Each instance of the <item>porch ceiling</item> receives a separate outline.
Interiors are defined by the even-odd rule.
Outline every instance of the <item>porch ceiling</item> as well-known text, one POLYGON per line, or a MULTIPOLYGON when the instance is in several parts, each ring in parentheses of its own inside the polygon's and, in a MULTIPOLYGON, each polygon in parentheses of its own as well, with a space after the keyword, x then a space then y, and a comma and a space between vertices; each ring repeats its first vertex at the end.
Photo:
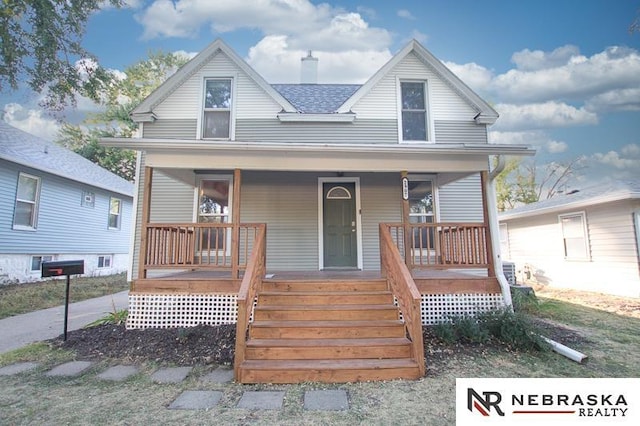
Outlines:
POLYGON ((488 169, 487 155, 531 155, 536 152, 528 146, 512 145, 468 144, 389 145, 371 144, 306 144, 245 142, 235 141, 229 142, 184 140, 107 138, 100 140, 103 145, 146 151, 146 166, 165 168, 211 169, 214 164, 216 169, 229 169, 291 171, 395 172, 404 170, 410 172, 430 173, 449 172, 476 172, 488 169))

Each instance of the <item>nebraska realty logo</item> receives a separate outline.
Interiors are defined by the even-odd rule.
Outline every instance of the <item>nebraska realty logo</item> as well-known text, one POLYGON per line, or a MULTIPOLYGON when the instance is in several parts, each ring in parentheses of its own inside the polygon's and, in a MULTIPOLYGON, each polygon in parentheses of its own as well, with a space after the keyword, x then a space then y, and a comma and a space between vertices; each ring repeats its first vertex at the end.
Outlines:
POLYGON ((544 421, 546 425, 553 424, 569 425, 574 424, 640 424, 640 398, 637 391, 640 387, 640 379, 456 379, 456 413, 457 425, 476 424, 483 421, 489 423, 532 424, 544 421))

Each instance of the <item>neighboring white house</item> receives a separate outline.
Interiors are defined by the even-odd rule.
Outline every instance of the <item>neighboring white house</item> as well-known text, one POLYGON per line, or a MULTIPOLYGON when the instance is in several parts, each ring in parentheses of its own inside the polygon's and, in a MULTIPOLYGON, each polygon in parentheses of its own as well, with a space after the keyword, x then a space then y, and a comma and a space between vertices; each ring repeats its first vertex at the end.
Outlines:
POLYGON ((623 296, 640 297, 640 179, 602 184, 517 208, 500 214, 501 248, 503 259, 515 262, 520 282, 606 293, 623 296))
POLYGON ((60 260, 85 260, 85 276, 109 275, 126 271, 128 265, 133 193, 133 184, 102 168, 79 155, 54 143, 37 137, 17 129, 0 120, 0 284, 36 281, 41 278, 40 266, 43 261, 60 260))

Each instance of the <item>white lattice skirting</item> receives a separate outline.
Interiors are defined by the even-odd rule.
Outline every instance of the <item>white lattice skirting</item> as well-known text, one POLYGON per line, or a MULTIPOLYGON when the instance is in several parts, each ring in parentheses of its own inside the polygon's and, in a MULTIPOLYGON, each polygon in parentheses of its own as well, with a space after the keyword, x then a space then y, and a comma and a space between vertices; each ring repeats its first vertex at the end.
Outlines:
POLYGON ((211 294, 171 295, 163 294, 141 294, 137 295, 129 295, 129 312, 126 325, 127 329, 190 327, 202 324, 211 325, 232 324, 237 322, 237 295, 211 294))
MULTIPOLYGON (((129 313, 126 325, 127 329, 188 327, 204 324, 209 325, 232 324, 237 322, 237 295, 212 294, 175 295, 159 294, 137 294, 129 296, 129 313)), ((422 294, 421 315, 423 325, 430 325, 445 322, 454 317, 473 316, 480 313, 505 307, 502 294, 422 294)))
POLYGON ((423 325, 431 325, 446 322, 456 317, 463 317, 474 316, 483 312, 504 308, 504 300, 501 294, 422 294, 421 315, 423 325))

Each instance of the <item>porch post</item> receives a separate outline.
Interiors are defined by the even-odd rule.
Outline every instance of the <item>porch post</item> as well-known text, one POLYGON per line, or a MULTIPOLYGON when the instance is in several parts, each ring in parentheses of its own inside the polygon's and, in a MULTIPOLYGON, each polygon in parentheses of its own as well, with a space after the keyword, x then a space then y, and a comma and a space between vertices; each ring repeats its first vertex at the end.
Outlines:
MULTIPOLYGON (((408 197, 405 200, 404 193, 404 188, 402 188, 403 192, 402 203, 402 220, 404 232, 404 258, 406 266, 410 271, 412 268, 412 253, 411 249, 412 243, 411 238, 410 215, 410 205, 408 197)), ((401 184, 403 184, 405 179, 408 179, 408 171, 401 171, 401 184)))
POLYGON ((241 169, 235 169, 233 179, 233 192, 232 215, 232 238, 231 242, 232 254, 232 278, 239 278, 239 263, 240 243, 239 245, 240 237, 240 213, 241 179, 241 169))
POLYGON ((483 212, 483 221, 488 234, 486 236, 486 240, 488 267, 488 274, 491 278, 496 276, 492 234, 495 230, 492 229, 492 224, 490 220, 488 198, 489 196, 487 187, 490 185, 488 171, 482 171, 481 174, 482 198, 483 212))
POLYGON ((146 262, 148 225, 150 221, 150 213, 151 195, 153 175, 153 167, 145 166, 144 170, 143 193, 142 211, 141 220, 142 224, 141 229, 140 247, 138 267, 138 279, 144 279, 147 277, 146 262))

